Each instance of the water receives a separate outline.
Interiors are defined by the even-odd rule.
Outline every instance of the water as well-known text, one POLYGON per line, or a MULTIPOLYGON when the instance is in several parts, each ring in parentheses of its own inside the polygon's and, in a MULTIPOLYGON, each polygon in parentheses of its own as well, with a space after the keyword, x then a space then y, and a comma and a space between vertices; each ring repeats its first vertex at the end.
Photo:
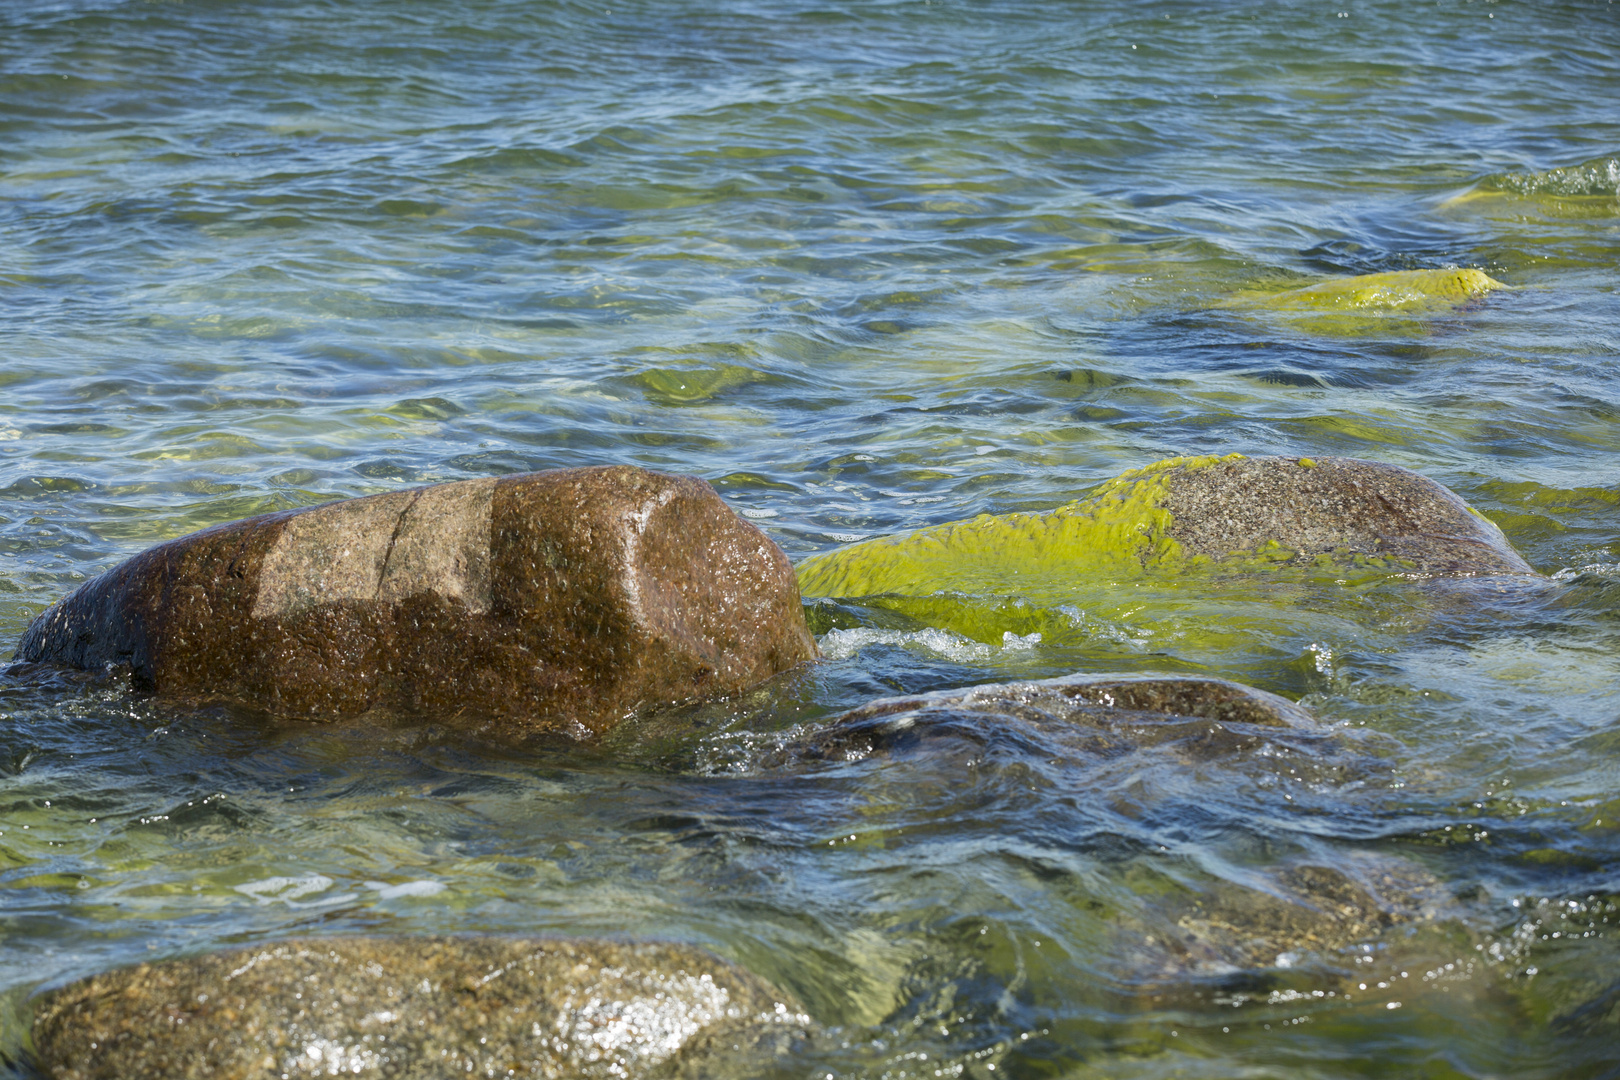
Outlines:
POLYGON ((431 481, 622 461, 704 476, 797 559, 858 538, 989 512, 1051 508, 1125 469, 1179 453, 1343 454, 1399 463, 1449 485, 1499 524, 1551 586, 1514 594, 1373 580, 1076 593, 1065 603, 810 604, 828 660, 737 701, 646 719, 597 748, 479 746, 437 726, 272 726, 223 711, 187 715, 80 676, 0 682, 0 1051, 17 1055, 27 992, 108 966, 289 934, 474 930, 661 937, 704 945, 795 991, 824 1028, 782 1076, 1620 1076, 1620 619, 1620 307, 1613 273, 1620 251, 1620 17, 1607 2, 1266 4, 683 3, 81 3, 8 6, 0 17, 0 620, 5 641, 76 583, 155 542, 249 514, 431 481), (1208 671, 1300 699, 1324 720, 1322 741, 1195 754, 1167 743, 1108 756, 1048 729, 962 731, 862 761, 763 768, 786 739, 871 696, 1016 678, 1112 670, 1208 671), (1455 312, 1320 326, 1223 304, 1337 274, 1453 265, 1478 268, 1514 287, 1455 312), (1383 906, 1338 916, 1321 867, 1347 874, 1383 906))

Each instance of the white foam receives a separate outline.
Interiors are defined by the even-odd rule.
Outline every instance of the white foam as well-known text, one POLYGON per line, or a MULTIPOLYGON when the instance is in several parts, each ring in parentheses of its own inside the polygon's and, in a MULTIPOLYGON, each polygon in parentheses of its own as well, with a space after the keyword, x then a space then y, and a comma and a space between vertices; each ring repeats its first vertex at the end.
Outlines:
POLYGON ((1563 568, 1550 575, 1552 580, 1560 582, 1568 582, 1587 575, 1598 576, 1620 576, 1620 564, 1597 563, 1578 567, 1563 568))
POLYGON ((432 880, 419 880, 393 884, 368 880, 365 885, 376 892, 379 899, 392 899, 402 897, 431 897, 444 891, 445 887, 443 882, 432 880))
POLYGON ((298 877, 276 876, 240 884, 233 887, 235 891, 249 897, 261 905, 279 902, 295 908, 317 907, 349 902, 357 899, 356 895, 351 893, 300 902, 301 897, 324 892, 334 884, 334 880, 322 874, 309 874, 298 877))
POLYGON ((999 652, 1011 650, 1026 651, 1034 648, 1042 640, 1039 632, 1021 636, 1008 631, 1004 633, 1000 648, 971 640, 949 630, 931 628, 915 631, 899 631, 870 628, 831 630, 818 641, 823 654, 832 659, 847 659, 868 646, 883 644, 924 651, 958 663, 987 661, 999 652))

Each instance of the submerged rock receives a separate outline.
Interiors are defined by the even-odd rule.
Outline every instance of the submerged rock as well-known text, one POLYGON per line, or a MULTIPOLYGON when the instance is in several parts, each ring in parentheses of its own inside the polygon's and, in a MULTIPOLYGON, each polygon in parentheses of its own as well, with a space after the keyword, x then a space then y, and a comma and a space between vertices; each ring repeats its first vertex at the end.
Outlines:
POLYGON ((696 948, 665 944, 626 944, 607 941, 449 937, 304 940, 223 952, 103 973, 42 996, 36 1003, 32 1037, 39 1066, 53 1080, 209 1080, 232 1077, 381 1076, 404 1080, 453 1076, 638 1077, 652 1074, 704 1075, 724 1055, 767 1056, 784 1049, 811 1022, 796 1002, 754 975, 696 948))
POLYGON ((516 733, 556 731, 580 737, 599 734, 639 707, 735 693, 815 656, 789 563, 773 542, 740 518, 703 481, 615 465, 473 480, 350 500, 221 525, 151 549, 83 585, 35 619, 21 640, 16 658, 86 668, 128 664, 136 687, 183 698, 238 700, 282 716, 328 717, 380 709, 433 714, 446 720, 516 733))
POLYGON ((1610 218, 1620 215, 1620 158, 1611 157, 1598 158, 1584 164, 1538 172, 1497 174, 1485 178, 1474 187, 1442 202, 1437 209, 1444 213, 1461 213, 1518 222, 1540 218, 1610 218))
MULTIPOLYGON (((1254 864, 1226 868, 1237 880, 1217 876, 1197 858, 1142 852, 1129 822, 1151 816, 1160 821, 1198 807, 1185 824, 1190 838, 1209 825, 1204 816, 1268 836, 1279 813, 1315 814, 1352 805, 1326 792, 1380 788, 1388 763, 1368 746, 1366 734, 1327 728, 1303 707, 1276 695, 1215 677, 1168 675, 1075 675, 882 699, 842 714, 773 748, 753 768, 839 769, 864 807, 885 807, 884 822, 868 821, 867 847, 943 820, 969 849, 975 827, 1008 829, 1010 838, 1033 834, 1036 848, 1067 826, 1075 831, 1059 842, 1095 852, 1119 875, 1120 891, 1084 884, 1087 896, 1111 896, 1109 945, 1131 983, 1156 995, 1179 993, 1189 976, 1218 978, 1265 969, 1343 963, 1342 950, 1376 943, 1393 928, 1436 917, 1444 901, 1438 882, 1417 864, 1382 855, 1342 854, 1330 866, 1314 863, 1302 852, 1275 868, 1254 864), (1038 787, 1050 793, 1022 804, 1040 820, 1005 808, 1038 787)), ((1214 869, 1222 866, 1216 842, 1207 851, 1214 869)), ((1187 851, 1204 849, 1188 838, 1187 851)))
POLYGON ((1454 268, 1384 272, 1332 279, 1309 286, 1258 296, 1247 296, 1236 302, 1279 311, 1395 311, 1417 313, 1452 307, 1478 298, 1505 285, 1478 270, 1454 268))
POLYGON ((1069 740, 1040 741, 1049 753, 1059 752, 1057 742, 1071 742, 1071 748, 1111 756, 1146 746, 1173 745, 1193 757, 1212 757, 1252 749, 1288 736, 1294 728, 1306 745, 1319 741, 1310 712, 1278 695, 1214 677, 1163 675, 1073 675, 1044 680, 987 685, 876 700, 838 716, 768 755, 759 765, 766 768, 823 760, 856 760, 890 752, 929 737, 983 741, 1008 722, 1038 731, 1085 732, 1087 738, 1077 746, 1069 740))
POLYGON ((1305 862, 1286 865, 1274 872, 1248 868, 1249 881, 1243 885, 1220 879, 1190 882, 1166 893, 1161 907, 1137 928, 1144 937, 1130 952, 1132 962, 1146 982, 1169 981, 1154 987, 1157 992, 1172 991, 1190 974, 1220 976, 1235 972, 1308 966, 1318 968, 1315 984, 1345 986, 1345 979, 1324 981, 1320 969, 1371 956, 1372 946, 1395 928, 1433 922, 1451 911, 1442 883, 1418 864, 1391 857, 1356 856, 1331 867, 1305 862))
POLYGON ((1535 573, 1495 527, 1443 486, 1398 466, 1346 458, 1245 457, 1237 454, 1222 457, 1174 458, 1125 473, 1087 497, 1046 512, 990 515, 864 542, 806 560, 798 568, 800 588, 810 596, 926 595, 946 591, 1008 593, 1060 592, 1073 579, 1173 577, 1201 567, 1265 570, 1287 565, 1387 570, 1428 577, 1535 573))

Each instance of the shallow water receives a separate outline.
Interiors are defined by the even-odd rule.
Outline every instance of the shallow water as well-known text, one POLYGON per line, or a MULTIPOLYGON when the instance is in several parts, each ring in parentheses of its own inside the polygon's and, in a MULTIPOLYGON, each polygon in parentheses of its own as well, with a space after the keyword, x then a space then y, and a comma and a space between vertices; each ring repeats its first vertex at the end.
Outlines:
POLYGON ((29 991, 112 965, 296 933, 510 931, 659 937, 705 945, 796 992, 823 1027, 783 1076, 1600 1076, 1620 1071, 1620 298, 1620 18, 1611 4, 1393 3, 1255 5, 870 3, 286 4, 83 1, 0 13, 0 620, 5 640, 76 583, 155 542, 253 513, 444 479, 622 461, 703 476, 797 559, 855 539, 977 514, 1054 507, 1127 468, 1182 453, 1341 454, 1398 463, 1449 485, 1498 524, 1549 584, 1232 580, 1185 588, 1087 587, 1064 597, 807 604, 828 660, 735 701, 640 720, 599 748, 471 746, 439 726, 272 726, 249 714, 182 714, 82 676, 8 677, 0 693, 0 1052, 18 1055, 29 991), (960 731, 862 760, 770 767, 783 743, 871 696, 1081 671, 1211 672, 1304 701, 1324 725, 1311 748, 1250 744, 1199 757, 1158 745, 1112 754, 1037 726, 960 731), (1228 302, 1344 274, 1455 265, 1480 269, 1513 287, 1442 314, 1314 321, 1228 302), (1335 868, 1380 900, 1382 917, 1328 923, 1319 867, 1335 868))

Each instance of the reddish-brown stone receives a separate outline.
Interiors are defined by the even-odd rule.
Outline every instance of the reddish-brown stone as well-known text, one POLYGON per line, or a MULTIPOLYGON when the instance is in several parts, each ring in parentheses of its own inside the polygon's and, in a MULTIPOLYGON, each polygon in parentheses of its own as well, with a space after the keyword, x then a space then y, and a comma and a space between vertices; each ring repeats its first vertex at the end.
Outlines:
POLYGON ((815 656, 791 565, 774 543, 737 515, 702 481, 616 465, 474 480, 349 500, 225 524, 155 547, 93 579, 37 617, 23 636, 16 658, 86 668, 128 664, 136 686, 175 698, 240 700, 280 715, 320 718, 382 710, 411 712, 516 733, 558 731, 578 737, 596 736, 639 708, 738 692, 815 656))

